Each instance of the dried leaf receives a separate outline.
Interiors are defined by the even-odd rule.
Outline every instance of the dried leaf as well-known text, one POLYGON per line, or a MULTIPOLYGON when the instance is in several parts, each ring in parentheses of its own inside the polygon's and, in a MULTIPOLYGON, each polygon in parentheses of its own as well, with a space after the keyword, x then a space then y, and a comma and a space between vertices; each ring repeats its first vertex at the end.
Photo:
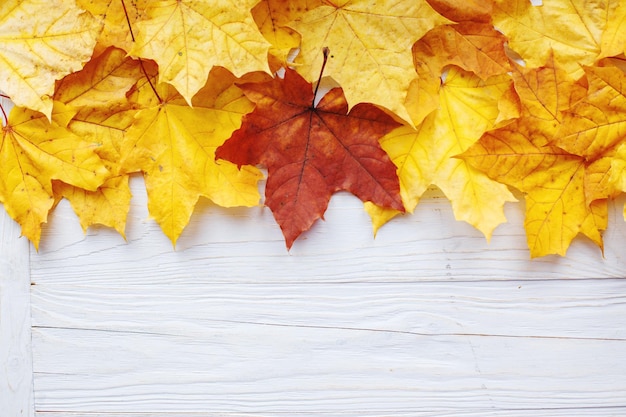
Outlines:
POLYGON ((236 131, 228 141, 217 150, 217 157, 228 160, 240 166, 247 164, 267 166, 268 172, 265 204, 271 209, 284 234, 288 249, 302 232, 308 230, 317 219, 322 217, 332 194, 341 190, 349 191, 362 200, 398 210, 403 210, 395 168, 377 142, 380 137, 399 125, 391 117, 371 104, 359 104, 350 111, 341 89, 337 88, 328 92, 314 108, 312 85, 292 70, 287 70, 284 79, 276 79, 263 83, 251 83, 240 86, 256 106, 255 110, 244 118, 242 128, 236 131))

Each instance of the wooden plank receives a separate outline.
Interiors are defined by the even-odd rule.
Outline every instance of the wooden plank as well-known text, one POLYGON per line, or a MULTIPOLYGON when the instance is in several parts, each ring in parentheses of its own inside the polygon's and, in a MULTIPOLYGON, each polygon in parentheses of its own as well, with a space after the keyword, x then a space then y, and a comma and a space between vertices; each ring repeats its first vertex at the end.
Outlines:
POLYGON ((148 217, 140 181, 132 180, 135 197, 127 231, 128 243, 108 230, 94 230, 84 236, 68 205, 62 202, 45 232, 40 253, 31 253, 34 378, 37 414, 48 417, 139 416, 358 416, 601 416, 626 414, 626 279, 626 263, 621 251, 626 235, 621 209, 624 199, 612 206, 605 258, 587 240, 576 240, 567 258, 551 257, 529 261, 522 226, 523 205, 506 207, 510 222, 497 230, 490 244, 470 226, 454 221, 448 202, 433 190, 414 215, 398 219, 383 228, 375 240, 359 201, 345 194, 334 196, 325 218, 287 253, 280 232, 268 211, 261 208, 226 210, 203 204, 175 250, 148 217))
POLYGON ((33 324, 37 410, 73 412, 189 412, 262 415, 355 414, 479 415, 488 411, 502 415, 554 415, 558 411, 578 415, 606 415, 607 411, 626 410, 626 300, 624 280, 557 281, 446 283, 231 285, 210 283, 210 277, 200 277, 195 287, 173 284, 166 288, 129 283, 123 287, 38 285, 33 290, 33 324))
POLYGON ((1 415, 12 416, 34 416, 31 340, 29 260, 29 244, 25 238, 20 238, 20 228, 1 207, 0 209, 0 405, 1 415))
MULTIPOLYGON (((571 410, 567 409, 535 410, 509 410, 501 411, 490 409, 486 409, 478 411, 456 410, 440 410, 433 412, 412 411, 408 413, 400 412, 393 412, 392 417, 530 417, 572 417, 572 412, 576 411, 576 417, 618 417, 625 414, 626 407, 613 408, 607 407, 598 409, 581 409, 571 410)), ((264 413, 228 413, 200 412, 188 413, 155 412, 151 413, 133 413, 131 417, 269 417, 264 413)), ((73 412, 51 413, 37 413, 37 417, 129 417, 129 413, 77 413, 73 412)), ((279 417, 336 417, 337 413, 310 412, 294 413, 281 413, 279 417)), ((382 417, 379 413, 363 410, 358 412, 341 413, 340 417, 382 417)))
MULTIPOLYGON (((339 414, 366 410, 375 414, 457 411, 569 409, 576 416, 578 409, 626 407, 626 340, 623 329, 626 306, 623 297, 583 297, 584 286, 569 284, 577 290, 570 292, 565 282, 553 288, 554 295, 542 296, 542 285, 527 289, 524 297, 509 296, 515 289, 485 284, 475 292, 486 291, 485 296, 476 297, 451 284, 426 289, 422 282, 409 288, 390 284, 395 290, 369 284, 346 284, 344 292, 298 286, 277 290, 234 285, 213 288, 213 295, 202 296, 209 288, 198 289, 197 296, 187 289, 173 287, 163 290, 128 286, 105 296, 103 287, 73 295, 70 288, 54 302, 56 310, 34 311, 35 381, 38 411, 161 412, 212 412, 266 414, 315 412, 339 414)), ((604 280, 586 284, 589 288, 612 294, 618 283, 604 280)))
POLYGON ((155 223, 150 220, 145 205, 146 198, 141 179, 134 178, 131 183, 134 195, 127 231, 128 243, 109 229, 93 229, 85 237, 67 204, 61 204, 44 233, 40 252, 32 257, 32 271, 37 281, 44 271, 48 282, 73 283, 88 278, 92 283, 137 282, 165 285, 171 282, 193 282, 195 277, 205 275, 209 264, 214 282, 328 282, 473 281, 501 279, 561 279, 614 278, 626 276, 626 255, 622 249, 626 241, 626 223, 623 219, 622 210, 626 196, 611 204, 609 229, 605 234, 605 254, 583 237, 575 240, 566 257, 549 256, 530 261, 523 226, 524 203, 509 204, 505 209, 509 222, 497 228, 489 244, 482 234, 466 223, 455 221, 449 203, 439 191, 431 190, 418 206, 415 213, 395 219, 380 230, 377 237, 373 239, 370 221, 359 200, 349 194, 339 193, 332 198, 324 221, 320 221, 287 252, 280 231, 267 208, 224 209, 201 203, 174 250, 155 223), (333 265, 321 274, 318 265, 333 265))

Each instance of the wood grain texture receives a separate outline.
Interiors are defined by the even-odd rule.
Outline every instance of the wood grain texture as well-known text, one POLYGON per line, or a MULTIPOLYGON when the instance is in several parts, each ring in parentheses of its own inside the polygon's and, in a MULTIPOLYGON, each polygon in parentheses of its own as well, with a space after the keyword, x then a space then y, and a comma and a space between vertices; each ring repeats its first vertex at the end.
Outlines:
POLYGON ((622 198, 612 209, 604 260, 598 249, 582 239, 575 242, 566 258, 550 257, 529 261, 522 226, 522 204, 506 207, 510 222, 497 229, 489 245, 473 227, 454 221, 448 202, 433 190, 413 214, 391 222, 373 240, 369 221, 357 199, 344 194, 334 196, 324 221, 318 224, 287 253, 280 232, 267 209, 222 210, 206 204, 200 207, 175 249, 147 216, 141 181, 133 180, 134 199, 127 232, 128 242, 106 229, 94 230, 84 236, 68 205, 61 203, 44 234, 40 253, 31 253, 31 291, 35 408, 40 417, 122 417, 132 413, 133 417, 264 416, 626 416, 626 279, 626 267, 622 248, 626 239, 626 228, 621 217, 622 198))
POLYGON ((30 304, 29 289, 30 285, 29 274, 29 246, 25 238, 20 238, 20 228, 8 215, 4 210, 0 210, 0 411, 0 416, 22 416, 26 417, 34 415, 33 392, 33 373, 32 366, 30 304))

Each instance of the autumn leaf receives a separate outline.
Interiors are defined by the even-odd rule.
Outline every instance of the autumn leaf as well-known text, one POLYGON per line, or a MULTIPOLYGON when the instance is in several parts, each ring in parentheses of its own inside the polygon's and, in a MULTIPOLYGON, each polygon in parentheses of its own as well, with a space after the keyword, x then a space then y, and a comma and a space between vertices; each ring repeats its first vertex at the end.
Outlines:
MULTIPOLYGON (((598 178, 609 179, 610 161, 605 160, 615 148, 614 139, 609 139, 607 134, 619 132, 620 121, 605 124, 606 118, 594 121, 592 107, 619 100, 615 90, 607 85, 607 81, 618 82, 615 69, 601 70, 602 77, 590 78, 589 99, 573 103, 574 98, 580 96, 580 86, 572 80, 553 58, 545 66, 535 70, 518 71, 515 76, 515 84, 518 89, 524 110, 521 118, 502 128, 485 133, 478 143, 463 153, 462 158, 494 180, 514 187, 526 194, 526 211, 525 226, 529 248, 533 257, 555 254, 564 255, 574 237, 582 232, 602 248, 601 232, 606 226, 606 198, 612 195, 613 190, 597 193, 598 178), (593 143, 599 139, 595 151, 593 143), (585 155, 588 149, 592 154, 585 155)), ((598 117, 603 111, 596 111, 598 117)))
POLYGON ((428 114, 439 106, 439 90, 444 69, 450 65, 455 65, 467 71, 472 71, 484 80, 497 75, 504 74, 510 71, 510 64, 504 46, 506 39, 501 33, 495 30, 491 24, 476 22, 464 22, 453 25, 441 25, 428 32, 424 37, 414 44, 412 49, 414 62, 418 77, 411 82, 406 100, 406 106, 414 123, 419 124, 428 114))
POLYGON ((430 5, 439 13, 447 18, 456 22, 468 21, 477 22, 482 22, 487 23, 491 21, 491 17, 493 10, 494 0, 427 0, 430 5))
POLYGON ((192 98, 205 84, 211 68, 215 66, 225 67, 237 76, 254 71, 269 71, 267 56, 270 45, 259 32, 250 12, 257 0, 236 1, 228 0, 201 2, 189 0, 157 0, 149 3, 145 11, 145 18, 136 23, 135 45, 130 52, 132 56, 152 59, 159 64, 159 81, 172 84, 190 105, 192 98))
POLYGON ((582 65, 592 65, 600 56, 602 37, 604 31, 619 2, 610 0, 576 0, 544 1, 541 6, 534 6, 527 0, 497 0, 493 14, 493 23, 509 40, 509 46, 522 57, 528 67, 534 68, 541 67, 553 51, 555 57, 563 64, 564 68, 574 79, 582 75, 582 65))
POLYGON ((247 97, 256 104, 255 110, 244 118, 241 129, 237 130, 228 141, 217 150, 216 156, 240 165, 265 165, 268 170, 265 204, 270 208, 285 237, 289 249, 297 237, 312 226, 317 219, 322 217, 332 194, 341 190, 349 191, 364 201, 371 201, 381 206, 403 210, 395 168, 378 143, 378 138, 400 125, 388 115, 371 104, 361 103, 348 112, 348 105, 340 87, 330 90, 315 107, 312 85, 294 71, 287 69, 284 80, 277 78, 264 83, 249 83, 241 86, 247 97))
POLYGON ((145 9, 151 0, 77 0, 79 6, 89 11, 92 15, 100 17, 103 21, 103 26, 98 38, 94 53, 95 57, 99 55, 106 49, 112 46, 116 48, 122 49, 127 52, 131 50, 133 46, 133 38, 132 27, 139 21, 145 18, 145 9))
POLYGON ((84 63, 90 58, 101 27, 100 21, 77 6, 74 0, 3 0, 0 5, 0 90, 9 95, 16 105, 42 112, 50 119, 53 106, 53 96, 55 81, 70 73, 81 69, 84 63))
MULTIPOLYGON (((499 101, 508 89, 511 80, 506 76, 499 76, 483 81, 477 76, 452 66, 440 91, 440 108, 428 115, 422 123, 415 128, 405 126, 381 138, 381 144, 398 168, 402 197, 407 211, 412 212, 424 191, 431 185, 437 185, 451 201, 456 219, 468 222, 480 230, 489 239, 495 227, 506 220, 503 211, 504 202, 517 201, 506 187, 491 180, 485 175, 454 156, 466 150, 489 129, 494 128, 500 114, 499 101)), ((365 207, 372 218, 375 229, 391 218, 392 213, 369 205, 365 207)))
POLYGON ((289 1, 279 0, 262 0, 251 11, 253 17, 261 32, 267 41, 271 43, 269 62, 273 71, 277 71, 281 67, 287 67, 290 53, 300 45, 300 35, 294 30, 287 25, 306 11, 313 9, 321 4, 321 0, 293 0, 289 1))
MULTIPOLYGON (((124 237, 126 218, 130 205, 131 194, 128 182, 128 176, 121 173, 119 161, 121 157, 120 150, 125 132, 134 121, 137 105, 127 100, 127 94, 140 78, 144 76, 137 61, 127 57, 123 50, 111 47, 93 59, 80 71, 67 76, 57 84, 55 99, 78 110, 68 125, 68 129, 93 144, 94 152, 101 157, 111 176, 95 191, 90 191, 57 181, 52 184, 55 196, 68 198, 84 230, 95 223, 114 228, 124 237)), ((144 65, 154 71, 149 62, 144 65)))
POLYGON ((626 142, 626 76, 620 69, 613 67, 600 68, 596 67, 586 67, 585 71, 588 82, 588 94, 574 106, 566 115, 556 135, 555 144, 571 153, 578 155, 585 159, 587 174, 585 178, 585 196, 588 204, 595 200, 616 196, 615 184, 610 181, 612 160, 620 146, 626 142))
POLYGON ((311 81, 316 80, 320 71, 319 55, 325 46, 333 52, 325 72, 341 85, 350 106, 363 102, 370 102, 384 107, 394 112, 404 120, 411 121, 403 104, 409 85, 415 74, 410 46, 434 26, 450 22, 438 14, 423 0, 400 2, 384 1, 376 2, 357 0, 353 1, 328 2, 306 13, 290 25, 302 35, 300 53, 296 59, 298 72, 311 81))
POLYGON ((603 58, 616 56, 624 54, 626 43, 626 4, 621 0, 609 16, 609 20, 601 38, 601 51, 598 58, 603 58))
POLYGON ((252 110, 252 105, 234 84, 236 78, 222 67, 215 67, 211 72, 207 84, 193 99, 193 108, 189 107, 181 95, 169 85, 163 84, 156 87, 162 102, 155 101, 154 105, 138 112, 132 125, 127 132, 121 147, 123 172, 143 171, 147 190, 149 212, 174 244, 187 224, 199 197, 203 195, 222 207, 257 205, 260 198, 256 182, 263 177, 258 170, 252 167, 245 167, 241 170, 227 161, 215 162, 215 149, 220 145, 240 126, 243 115, 252 110))
POLYGON ((569 153, 555 146, 533 144, 532 136, 524 127, 523 122, 516 122, 500 129, 486 133, 477 144, 462 154, 463 159, 476 168, 486 173, 491 179, 514 187, 526 194, 526 212, 524 225, 531 256, 536 257, 551 254, 565 255, 571 241, 581 230, 582 224, 590 214, 584 195, 584 162, 581 157, 569 153))
POLYGON ((47 215, 54 202, 52 186, 52 179, 60 180, 66 183, 89 190, 96 190, 108 176, 108 172, 101 160, 95 153, 92 145, 69 131, 66 126, 75 112, 70 108, 57 102, 53 110, 51 123, 43 114, 24 108, 14 107, 9 116, 8 123, 4 128, 0 146, 0 198, 9 214, 22 226, 22 233, 38 248, 41 232, 41 224, 47 221, 47 215))
POLYGON ((525 127, 533 136, 533 142, 537 145, 545 145, 553 141, 557 132, 563 121, 566 112, 586 95, 587 91, 584 85, 573 80, 553 54, 549 54, 545 64, 538 68, 529 68, 514 64, 512 73, 515 89, 520 99, 521 109, 525 127))

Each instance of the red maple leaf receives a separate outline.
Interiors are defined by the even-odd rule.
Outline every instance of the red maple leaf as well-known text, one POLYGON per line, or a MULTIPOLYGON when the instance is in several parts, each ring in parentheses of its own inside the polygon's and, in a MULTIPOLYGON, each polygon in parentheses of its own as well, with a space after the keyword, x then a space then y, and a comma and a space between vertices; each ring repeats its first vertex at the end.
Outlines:
POLYGON ((400 195, 396 168, 378 142, 379 138, 400 125, 395 120, 379 108, 367 103, 359 103, 348 112, 348 105, 341 88, 331 89, 315 107, 312 85, 294 71, 287 69, 284 79, 277 78, 261 83, 247 83, 240 85, 246 96, 256 104, 255 110, 243 118, 242 126, 216 152, 216 158, 228 160, 238 165, 264 165, 268 170, 265 204, 270 208, 285 237, 288 249, 301 233, 309 229, 318 218, 322 218, 332 193, 342 190, 349 191, 363 201, 371 201, 377 205, 404 211, 400 195))

